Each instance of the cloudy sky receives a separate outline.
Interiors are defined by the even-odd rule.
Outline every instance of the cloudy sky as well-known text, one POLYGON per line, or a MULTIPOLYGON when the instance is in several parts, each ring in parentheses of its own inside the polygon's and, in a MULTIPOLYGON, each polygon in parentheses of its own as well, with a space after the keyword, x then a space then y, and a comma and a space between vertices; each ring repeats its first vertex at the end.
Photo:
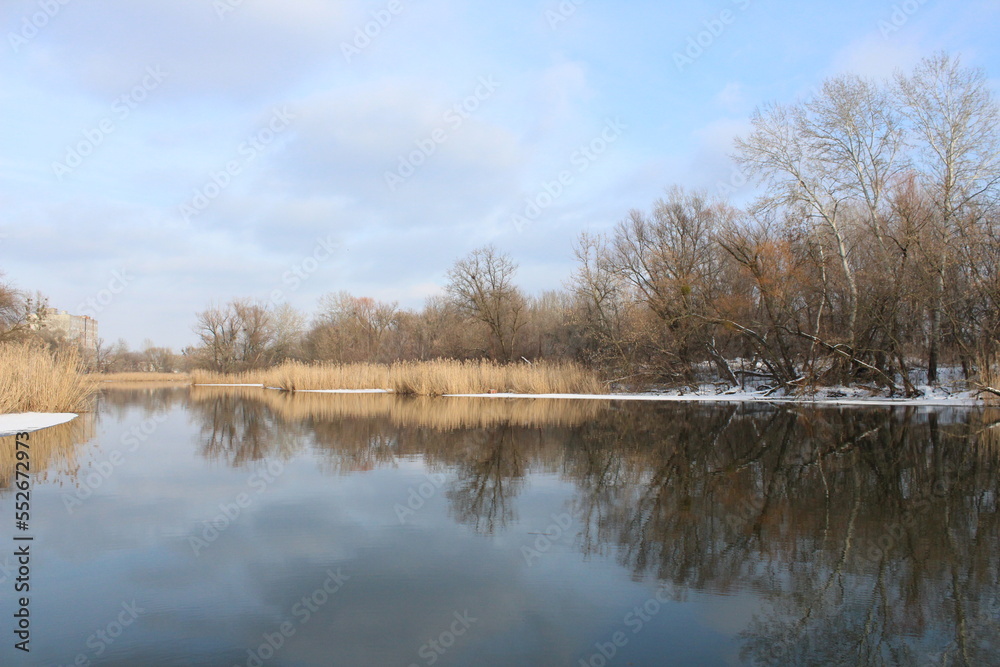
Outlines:
MULTIPOLYGON (((43 292, 55 307, 98 317, 102 338, 140 345, 145 338, 178 349, 192 343, 195 312, 238 296, 288 303, 311 314, 321 293, 344 290, 418 308, 427 296, 441 292, 449 265, 474 248, 492 242, 520 263, 518 281, 529 293, 559 287, 572 270, 571 241, 582 231, 607 230, 633 208, 647 208, 671 183, 714 191, 734 179, 730 149, 756 105, 806 96, 825 78, 846 71, 882 77, 943 49, 1000 78, 1000 5, 993 0, 823 1, 748 0, 680 1, 512 0, 502 3, 411 0, 2 0, 0 76, 0 268, 20 289, 43 292)), ((736 201, 753 196, 752 185, 735 191, 736 201)))

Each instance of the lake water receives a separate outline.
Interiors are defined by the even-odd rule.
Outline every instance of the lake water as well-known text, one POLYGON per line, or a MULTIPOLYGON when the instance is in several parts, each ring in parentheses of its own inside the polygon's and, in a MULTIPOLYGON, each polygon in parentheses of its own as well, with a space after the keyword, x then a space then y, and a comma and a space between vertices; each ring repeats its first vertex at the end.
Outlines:
POLYGON ((0 493, 2 665, 256 666, 369 665, 978 665, 1000 664, 1000 474, 1000 410, 858 409, 502 399, 407 399, 384 395, 291 395, 260 389, 105 389, 93 414, 32 436, 30 655, 15 650, 13 438, 0 439, 4 471, 0 493))

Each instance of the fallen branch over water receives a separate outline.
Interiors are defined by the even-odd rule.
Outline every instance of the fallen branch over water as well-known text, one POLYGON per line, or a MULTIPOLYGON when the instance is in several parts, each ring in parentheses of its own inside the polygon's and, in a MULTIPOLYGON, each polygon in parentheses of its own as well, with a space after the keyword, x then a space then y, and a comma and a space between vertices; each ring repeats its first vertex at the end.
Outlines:
POLYGON ((1000 397, 1000 389, 995 388, 991 386, 978 383, 974 383, 974 385, 980 392, 984 392, 992 394, 1000 397))
POLYGON ((811 341, 832 352, 876 374, 883 381, 893 394, 898 392, 895 382, 885 373, 876 367, 858 358, 853 354, 844 349, 845 346, 840 344, 835 345, 827 342, 816 336, 800 331, 794 331, 786 329, 789 333, 797 335, 811 341))

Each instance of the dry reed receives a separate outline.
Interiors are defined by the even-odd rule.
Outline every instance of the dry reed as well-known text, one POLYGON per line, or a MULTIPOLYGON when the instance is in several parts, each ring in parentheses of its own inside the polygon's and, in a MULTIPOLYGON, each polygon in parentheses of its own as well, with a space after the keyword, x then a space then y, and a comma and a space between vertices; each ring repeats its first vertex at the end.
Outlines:
POLYGON ((981 360, 978 365, 980 370, 978 380, 976 384, 985 402, 993 404, 1000 403, 1000 370, 1000 362, 990 362, 990 360, 981 360))
POLYGON ((193 384, 261 384, 293 391, 306 390, 335 390, 384 389, 407 395, 438 396, 448 394, 511 393, 532 394, 601 393, 607 389, 595 373, 577 364, 543 362, 505 365, 487 361, 436 360, 428 362, 401 362, 390 365, 365 363, 308 365, 292 361, 271 369, 234 374, 224 374, 196 371, 192 373, 193 384))
POLYGON ((39 412, 68 412, 85 411, 89 409, 88 399, 95 389, 95 382, 87 376, 80 374, 81 364, 78 354, 74 349, 65 349, 53 353, 36 343, 0 345, 0 413, 39 412))

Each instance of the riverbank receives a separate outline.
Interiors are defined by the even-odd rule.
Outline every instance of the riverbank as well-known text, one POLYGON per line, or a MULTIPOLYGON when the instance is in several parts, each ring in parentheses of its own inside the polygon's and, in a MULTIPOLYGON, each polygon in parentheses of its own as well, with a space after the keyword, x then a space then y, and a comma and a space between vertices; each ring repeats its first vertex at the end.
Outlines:
POLYGON ((530 395, 509 393, 475 394, 455 394, 450 397, 481 398, 529 398, 552 399, 649 401, 672 402, 741 403, 880 406, 975 407, 989 404, 971 392, 946 393, 941 392, 919 397, 885 397, 859 391, 841 388, 830 388, 816 393, 787 395, 769 392, 728 391, 718 393, 676 392, 622 393, 596 394, 534 394, 530 395))
POLYGON ((387 390, 398 394, 434 396, 470 393, 515 393, 530 394, 563 393, 595 394, 608 392, 608 387, 595 372, 578 364, 567 362, 545 362, 506 364, 480 360, 463 361, 451 360, 435 360, 423 362, 405 362, 389 364, 356 363, 352 364, 321 364, 309 365, 296 362, 289 362, 270 369, 234 374, 225 374, 196 371, 192 372, 192 383, 198 385, 261 385, 292 391, 315 390, 387 390))
POLYGON ((539 362, 502 365, 487 361, 436 360, 390 364, 306 364, 290 362, 268 369, 238 373, 219 373, 197 370, 190 373, 134 373, 97 375, 103 386, 155 386, 159 384, 225 387, 260 387, 299 393, 394 393, 399 395, 504 398, 535 398, 712 402, 751 402, 850 405, 879 405, 972 406, 993 403, 998 399, 989 393, 972 387, 960 379, 959 369, 946 369, 947 382, 930 386, 915 376, 911 380, 921 395, 911 397, 887 396, 885 389, 872 386, 842 386, 789 389, 737 389, 723 383, 704 383, 696 387, 666 388, 635 392, 621 391, 600 379, 596 372, 576 364, 539 362))
MULTIPOLYGON (((805 394, 785 394, 769 391, 729 391, 715 392, 708 389, 696 391, 669 391, 630 393, 528 393, 504 392, 440 394, 439 398, 535 399, 548 400, 592 400, 727 403, 748 403, 863 406, 981 407, 992 404, 972 391, 951 391, 936 389, 918 397, 888 397, 875 395, 866 390, 846 387, 832 387, 805 394)), ((286 393, 316 395, 326 394, 355 395, 398 394, 390 389, 300 389, 286 393)), ((194 387, 259 389, 286 392, 280 387, 267 386, 261 383, 244 383, 240 384, 195 384, 194 387)), ((399 394, 405 396, 419 396, 419 394, 399 394)))

